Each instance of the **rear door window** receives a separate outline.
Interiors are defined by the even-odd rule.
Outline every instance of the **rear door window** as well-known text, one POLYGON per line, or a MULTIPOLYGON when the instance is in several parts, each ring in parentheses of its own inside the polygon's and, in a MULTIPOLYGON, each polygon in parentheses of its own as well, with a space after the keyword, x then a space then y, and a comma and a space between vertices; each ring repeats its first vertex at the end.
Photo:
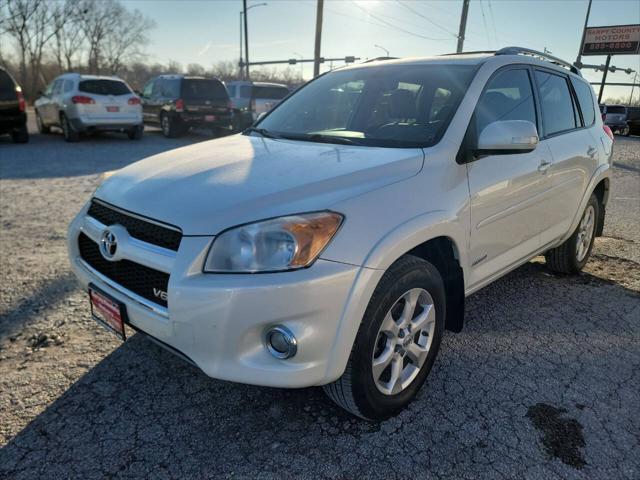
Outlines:
POLYGON ((112 95, 116 96, 129 94, 132 92, 124 82, 115 80, 105 79, 92 79, 90 80, 82 80, 79 84, 79 91, 92 94, 101 95, 112 95))
POLYGON ((184 79, 182 83, 182 97, 186 100, 228 100, 229 98, 227 91, 223 84, 219 80, 209 79, 184 79))
POLYGON ((547 136, 577 128, 578 124, 577 117, 568 83, 566 77, 545 71, 535 70, 536 81, 539 93, 544 131, 547 136))
POLYGON ((480 134, 485 127, 491 123, 498 121, 513 120, 526 120, 536 125, 536 113, 532 87, 527 69, 508 69, 497 74, 488 83, 482 96, 477 105, 475 115, 477 133, 480 134))
POLYGON ((288 95, 289 92, 287 88, 283 87, 271 86, 253 86, 253 97, 261 99, 281 99, 288 95))
POLYGON ((164 98, 172 99, 176 99, 180 97, 180 79, 178 78, 168 79, 166 78, 161 80, 160 96, 164 98))

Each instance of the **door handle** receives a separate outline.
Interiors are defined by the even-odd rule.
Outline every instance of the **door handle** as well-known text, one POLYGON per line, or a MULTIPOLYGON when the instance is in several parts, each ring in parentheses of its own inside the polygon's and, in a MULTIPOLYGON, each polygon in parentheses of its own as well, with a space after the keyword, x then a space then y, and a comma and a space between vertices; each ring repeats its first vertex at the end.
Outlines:
POLYGON ((587 155, 591 158, 593 159, 597 153, 597 149, 594 147, 592 146, 591 145, 587 151, 587 155))
POLYGON ((550 162, 542 161, 538 167, 538 171, 544 174, 546 174, 547 170, 551 167, 552 163, 550 162))

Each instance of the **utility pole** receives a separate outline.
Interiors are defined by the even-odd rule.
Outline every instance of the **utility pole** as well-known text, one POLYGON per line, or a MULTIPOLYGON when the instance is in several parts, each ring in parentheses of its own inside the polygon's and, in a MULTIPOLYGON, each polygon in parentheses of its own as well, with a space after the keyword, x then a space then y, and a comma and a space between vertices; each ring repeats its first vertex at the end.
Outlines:
POLYGON ((632 82, 632 86, 631 93, 629 99, 629 106, 633 106, 632 105, 633 94, 634 90, 638 75, 637 71, 634 76, 634 78, 632 82))
POLYGON ((323 8, 324 0, 317 0, 316 27, 315 43, 314 54, 314 77, 317 77, 319 74, 320 64, 321 42, 322 29, 323 15, 323 8))
POLYGON ((248 81, 250 75, 249 70, 249 51, 248 44, 249 46, 248 31, 247 6, 247 0, 243 0, 244 24, 244 28, 245 50, 245 57, 246 70, 245 72, 246 78, 248 81))
POLYGON ((580 68, 581 62, 581 55, 586 33, 586 29, 588 24, 590 13, 592 2, 592 0, 589 0, 586 16, 582 35, 578 53, 575 64, 578 68, 580 68))
POLYGON ((459 31, 458 36, 458 40, 456 53, 460 53, 463 51, 463 47, 465 36, 467 19, 470 0, 463 0, 463 4, 460 23, 459 31))
POLYGON ((239 18, 240 16, 240 30, 239 28, 240 36, 240 45, 239 66, 239 78, 242 79, 244 75, 243 54, 243 17, 244 11, 240 11, 239 18))
POLYGON ((611 55, 607 55, 607 58, 605 64, 604 71, 600 87, 598 98, 598 102, 600 105, 602 98, 605 84, 610 65, 611 57, 611 55))

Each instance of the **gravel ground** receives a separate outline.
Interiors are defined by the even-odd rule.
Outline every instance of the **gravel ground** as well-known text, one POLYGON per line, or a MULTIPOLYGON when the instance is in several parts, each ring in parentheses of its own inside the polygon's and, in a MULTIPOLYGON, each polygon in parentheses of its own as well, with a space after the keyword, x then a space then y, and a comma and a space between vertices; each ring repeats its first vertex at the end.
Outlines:
POLYGON ((157 132, 149 132, 140 143, 112 134, 66 145, 59 135, 34 135, 29 145, 14 145, 0 136, 0 255, 2 279, 0 293, 0 478, 22 479, 41 478, 283 478, 487 478, 640 479, 640 179, 640 138, 616 138, 614 184, 604 232, 584 273, 571 278, 548 273, 542 260, 536 259, 467 299, 466 330, 459 334, 446 333, 438 360, 425 387, 411 407, 394 419, 378 424, 359 421, 333 405, 318 388, 290 391, 241 385, 214 380, 137 335, 123 344, 90 320, 86 296, 77 288, 68 267, 64 242, 67 223, 96 187, 102 174, 157 152, 205 139, 202 135, 167 141, 157 132))

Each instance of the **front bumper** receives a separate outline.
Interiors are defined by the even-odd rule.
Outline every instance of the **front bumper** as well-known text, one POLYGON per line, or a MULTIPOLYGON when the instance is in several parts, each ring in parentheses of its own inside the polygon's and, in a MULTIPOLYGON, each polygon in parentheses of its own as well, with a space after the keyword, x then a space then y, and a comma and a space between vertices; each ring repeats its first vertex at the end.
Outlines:
POLYGON ((69 226, 68 247, 72 268, 84 289, 91 282, 125 304, 131 325, 181 353, 208 375, 215 378, 244 383, 277 387, 294 388, 324 384, 335 379, 328 371, 346 303, 360 267, 320 259, 310 268, 292 272, 261 274, 202 274, 202 265, 213 237, 183 237, 178 252, 170 252, 136 240, 123 245, 123 257, 170 273, 167 309, 144 299, 114 283, 94 270, 80 258, 77 239, 81 231, 91 238, 101 235, 100 224, 85 215, 86 206, 69 226), (297 337, 298 349, 296 356, 286 360, 275 359, 264 346, 264 333, 268 327, 277 324, 286 325, 297 337))

